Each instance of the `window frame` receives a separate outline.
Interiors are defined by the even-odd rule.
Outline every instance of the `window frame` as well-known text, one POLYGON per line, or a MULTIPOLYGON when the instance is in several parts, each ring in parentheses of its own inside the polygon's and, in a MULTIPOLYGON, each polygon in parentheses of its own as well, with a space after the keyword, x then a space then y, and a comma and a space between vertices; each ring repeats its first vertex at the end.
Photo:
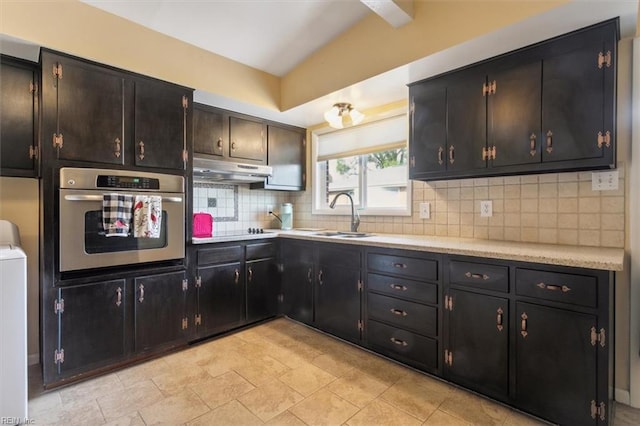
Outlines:
MULTIPOLYGON (((350 205, 337 205, 333 210, 329 206, 329 201, 324 201, 325 195, 326 181, 323 175, 324 169, 318 166, 318 146, 320 136, 329 133, 337 131, 326 126, 311 131, 311 156, 310 161, 312 180, 312 215, 330 215, 351 216, 351 209, 350 205)), ((397 208, 383 207, 362 207, 356 204, 356 208, 360 216, 412 216, 412 183, 409 177, 409 162, 407 156, 406 179, 406 206, 397 208)), ((359 190, 361 195, 359 200, 366 204, 367 200, 367 175, 366 158, 370 153, 358 154, 359 159, 358 162, 360 170, 358 177, 359 190)), ((392 117, 403 115, 407 115, 406 109, 365 121, 364 125, 392 117)), ((405 148, 408 156, 408 135, 405 148)))

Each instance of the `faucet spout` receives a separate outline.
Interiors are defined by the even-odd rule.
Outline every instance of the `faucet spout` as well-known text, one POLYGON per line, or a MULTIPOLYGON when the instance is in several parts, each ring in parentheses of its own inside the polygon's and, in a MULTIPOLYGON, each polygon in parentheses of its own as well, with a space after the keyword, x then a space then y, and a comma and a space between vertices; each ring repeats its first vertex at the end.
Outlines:
POLYGON ((329 205, 330 209, 334 209, 337 200, 339 196, 344 195, 348 197, 350 201, 351 207, 351 232, 357 232, 360 222, 360 218, 355 208, 353 198, 349 193, 345 192, 340 192, 335 196, 329 205))

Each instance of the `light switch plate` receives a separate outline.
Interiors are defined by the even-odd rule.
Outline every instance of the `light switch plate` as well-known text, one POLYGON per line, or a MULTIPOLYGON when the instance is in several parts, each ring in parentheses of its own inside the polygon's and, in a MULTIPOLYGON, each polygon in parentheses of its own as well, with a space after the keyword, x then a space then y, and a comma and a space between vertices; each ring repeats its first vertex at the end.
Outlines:
POLYGON ((592 191, 613 190, 618 190, 618 183, 619 173, 616 169, 611 171, 597 172, 592 173, 592 191))
POLYGON ((419 204, 419 217, 422 219, 430 219, 430 203, 428 202, 423 202, 419 204))
POLYGON ((485 201, 480 201, 480 216, 483 217, 492 217, 492 201, 490 200, 483 200, 485 201))

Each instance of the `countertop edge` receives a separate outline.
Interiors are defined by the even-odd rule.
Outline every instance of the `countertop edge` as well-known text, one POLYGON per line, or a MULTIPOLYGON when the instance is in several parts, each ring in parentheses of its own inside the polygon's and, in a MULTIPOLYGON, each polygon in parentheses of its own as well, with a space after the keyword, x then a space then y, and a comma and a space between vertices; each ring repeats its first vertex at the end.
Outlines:
POLYGON ((619 272, 623 270, 625 250, 621 248, 588 247, 492 240, 482 240, 462 238, 406 235, 400 234, 376 234, 363 238, 348 238, 336 236, 328 236, 316 235, 312 232, 304 231, 293 231, 270 230, 266 234, 226 237, 217 237, 195 241, 193 245, 283 237, 283 238, 366 246, 422 251, 437 253, 518 261, 570 267, 576 267, 619 272))

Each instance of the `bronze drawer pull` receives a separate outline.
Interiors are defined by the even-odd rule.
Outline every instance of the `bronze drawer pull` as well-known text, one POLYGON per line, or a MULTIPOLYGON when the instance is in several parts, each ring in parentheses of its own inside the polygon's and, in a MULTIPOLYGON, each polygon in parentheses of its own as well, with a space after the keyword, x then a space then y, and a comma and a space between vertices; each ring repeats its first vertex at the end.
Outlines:
POLYGON ((442 146, 438 148, 438 164, 442 165, 443 163, 443 156, 444 150, 442 146))
POLYGON ((120 307, 122 303, 122 288, 120 287, 119 286, 116 290, 117 295, 117 299, 116 303, 115 303, 117 307, 120 307))
POLYGON ((234 274, 234 283, 237 284, 239 283, 239 278, 240 274, 238 269, 235 269, 234 274))
POLYGON ((404 317, 408 315, 406 311, 401 310, 393 308, 391 308, 390 311, 392 313, 395 315, 399 316, 403 316, 404 317))
POLYGON ((313 268, 309 267, 307 276, 308 282, 312 283, 312 269, 313 268))
POLYGON ((465 275, 468 278, 478 279, 487 280, 490 278, 489 276, 485 274, 481 274, 477 273, 466 272, 465 275))
POLYGON ((139 299, 138 299, 141 304, 144 300, 144 286, 145 285, 141 284, 139 286, 139 299))
POLYGON ((408 343, 402 340, 391 337, 390 340, 393 343, 399 346, 403 346, 404 347, 408 346, 408 343))
POLYGON ((394 290, 405 291, 407 290, 407 287, 403 285, 395 284, 390 284, 390 288, 394 290))
POLYGON ((138 145, 139 147, 139 154, 138 156, 140 160, 143 160, 145 157, 145 145, 143 141, 140 141, 138 145))
POLYGON ((551 285, 541 282, 536 285, 536 286, 544 290, 545 289, 551 291, 556 291, 560 290, 564 293, 571 291, 571 290, 572 289, 565 285, 560 286, 558 285, 551 285))
POLYGON ((553 134, 551 130, 549 130, 546 135, 546 152, 550 154, 553 150, 553 134))
POLYGON ((528 317, 526 313, 523 313, 521 316, 521 332, 520 332, 524 339, 528 335, 527 326, 527 321, 528 317))
POLYGON ((218 138, 217 143, 217 148, 221 150, 223 147, 222 138, 218 138))
POLYGON ((253 275, 253 271, 251 267, 249 267, 248 270, 248 282, 251 283, 252 281, 253 275))
POLYGON ((407 267, 407 265, 403 263, 396 262, 392 262, 392 266, 396 268, 406 269, 407 267))
POLYGON ((497 323, 497 327, 498 331, 502 331, 503 329, 503 314, 504 312, 500 306, 497 310, 497 317, 496 321, 497 323))
POLYGON ((321 269, 318 274, 318 281, 321 286, 323 283, 323 272, 321 269))
POLYGON ((449 160, 450 164, 454 164, 455 160, 455 148, 452 144, 449 149, 449 160))
POLYGON ((536 155, 537 151, 536 146, 536 137, 535 133, 532 133, 529 138, 530 140, 530 154, 532 157, 536 155))

